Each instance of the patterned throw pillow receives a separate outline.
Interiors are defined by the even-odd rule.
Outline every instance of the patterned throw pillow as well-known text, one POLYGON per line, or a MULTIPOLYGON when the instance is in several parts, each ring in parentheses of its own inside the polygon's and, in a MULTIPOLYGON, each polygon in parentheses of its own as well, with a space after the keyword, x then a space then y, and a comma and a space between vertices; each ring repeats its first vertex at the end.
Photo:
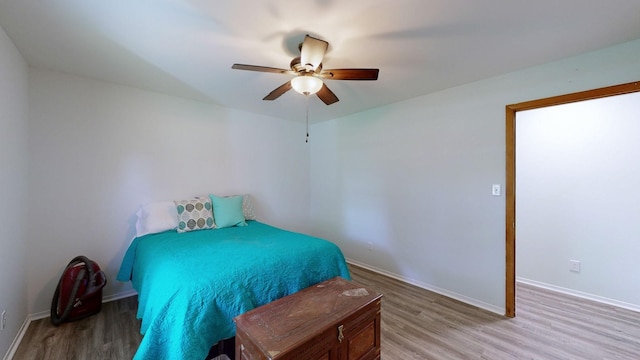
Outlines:
POLYGON ((249 194, 244 194, 243 197, 242 208, 245 219, 246 220, 256 220, 256 217, 254 212, 252 200, 249 194))
POLYGON ((211 229, 216 227, 213 216, 211 199, 194 199, 188 200, 174 201, 178 215, 178 223, 177 232, 184 232, 205 229, 211 229))

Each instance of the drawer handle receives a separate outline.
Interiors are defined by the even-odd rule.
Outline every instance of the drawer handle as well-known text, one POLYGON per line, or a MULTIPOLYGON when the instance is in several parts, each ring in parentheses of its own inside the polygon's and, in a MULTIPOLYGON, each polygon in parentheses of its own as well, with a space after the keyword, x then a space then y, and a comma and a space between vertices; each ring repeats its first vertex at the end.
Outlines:
POLYGON ((338 328, 338 339, 340 343, 344 340, 343 329, 344 331, 344 325, 340 325, 338 328))

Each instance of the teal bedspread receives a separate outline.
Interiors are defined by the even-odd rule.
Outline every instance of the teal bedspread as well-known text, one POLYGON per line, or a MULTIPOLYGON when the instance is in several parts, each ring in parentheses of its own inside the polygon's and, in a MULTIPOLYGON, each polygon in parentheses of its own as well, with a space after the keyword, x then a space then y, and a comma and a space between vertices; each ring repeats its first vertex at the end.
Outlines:
POLYGON ((131 281, 134 288, 138 293, 138 318, 142 319, 141 332, 144 336, 134 359, 167 359, 203 360, 212 345, 221 340, 235 335, 234 317, 254 308, 336 276, 351 279, 342 251, 334 244, 325 240, 279 229, 256 221, 249 221, 248 226, 180 233, 169 231, 135 238, 126 253, 117 278, 121 281, 131 281))

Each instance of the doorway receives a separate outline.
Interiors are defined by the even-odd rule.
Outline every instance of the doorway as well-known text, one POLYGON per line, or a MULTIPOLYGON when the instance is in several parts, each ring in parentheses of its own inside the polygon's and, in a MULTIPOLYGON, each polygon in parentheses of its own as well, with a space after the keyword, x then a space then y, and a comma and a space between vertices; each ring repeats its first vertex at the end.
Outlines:
POLYGON ((515 290, 516 284, 516 199, 515 193, 516 183, 516 139, 515 135, 516 113, 522 111, 606 97, 631 93, 640 91, 640 81, 597 89, 519 103, 506 106, 506 172, 505 187, 506 217, 505 221, 506 229, 506 253, 505 316, 510 317, 516 317, 516 312, 515 290))

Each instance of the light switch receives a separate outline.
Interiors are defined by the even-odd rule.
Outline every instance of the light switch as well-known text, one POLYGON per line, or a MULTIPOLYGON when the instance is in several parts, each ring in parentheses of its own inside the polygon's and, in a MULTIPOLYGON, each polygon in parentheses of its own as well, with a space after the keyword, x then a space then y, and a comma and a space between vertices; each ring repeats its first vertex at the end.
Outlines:
POLYGON ((501 185, 499 184, 493 184, 492 187, 492 195, 495 196, 500 196, 501 194, 501 185))

